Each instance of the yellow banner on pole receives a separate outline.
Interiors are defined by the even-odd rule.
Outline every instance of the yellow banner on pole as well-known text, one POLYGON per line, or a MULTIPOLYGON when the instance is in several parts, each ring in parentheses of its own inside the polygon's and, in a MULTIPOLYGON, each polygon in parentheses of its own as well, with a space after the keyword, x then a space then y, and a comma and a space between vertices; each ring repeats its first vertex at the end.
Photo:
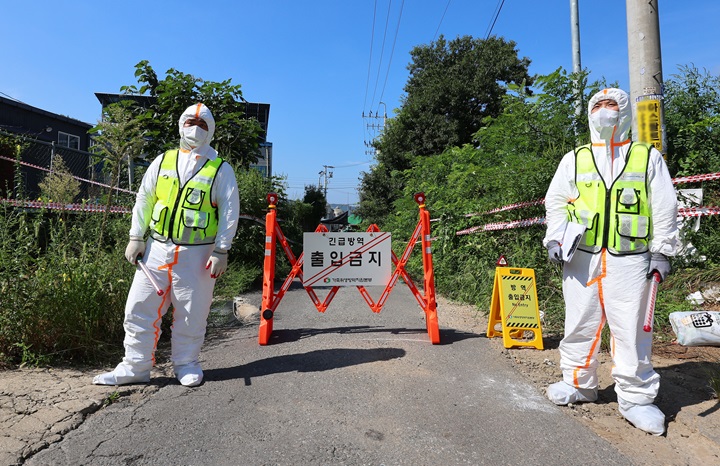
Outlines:
POLYGON ((662 109, 661 100, 652 96, 644 96, 642 100, 637 100, 637 115, 638 137, 638 141, 652 144, 657 150, 664 154, 663 145, 663 139, 661 123, 661 113, 662 109))

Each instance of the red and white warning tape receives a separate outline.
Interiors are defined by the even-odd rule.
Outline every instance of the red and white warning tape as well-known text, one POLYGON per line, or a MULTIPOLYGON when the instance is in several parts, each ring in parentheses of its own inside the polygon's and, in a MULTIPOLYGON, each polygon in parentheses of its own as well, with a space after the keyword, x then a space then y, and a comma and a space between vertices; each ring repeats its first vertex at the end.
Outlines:
MULTIPOLYGON (((515 203, 504 206, 480 213, 471 213, 463 215, 466 217, 470 217, 495 213, 541 204, 544 203, 544 198, 534 200, 515 203)), ((675 178, 672 181, 674 185, 680 184, 705 181, 720 179, 720 172, 716 173, 695 175, 675 178)), ((436 221, 440 219, 432 219, 436 221)))
MULTIPOLYGON (((71 176, 75 179, 79 181, 100 186, 113 189, 117 191, 132 194, 137 194, 133 191, 127 190, 125 189, 114 187, 104 184, 72 175, 71 176)), ((0 155, 0 159, 8 161, 15 163, 19 163, 21 165, 41 170, 41 171, 50 172, 50 169, 36 165, 6 157, 0 155)))
POLYGON ((673 184, 680 184, 693 182, 714 180, 716 179, 720 179, 720 172, 716 173, 695 175, 684 177, 679 177, 672 180, 673 184))
MULTIPOLYGON (((493 223, 472 227, 455 232, 457 236, 469 234, 483 231, 504 230, 529 226, 533 225, 546 223, 545 217, 535 217, 537 218, 523 219, 514 221, 493 223)), ((720 215, 720 208, 705 206, 704 207, 688 208, 681 208, 677 210, 680 217, 696 217, 714 215, 720 215)))
POLYGON ((462 230, 456 232, 456 235, 462 235, 469 234, 481 231, 488 231, 512 229, 516 228, 525 227, 537 224, 545 224, 545 217, 535 217, 535 218, 516 220, 518 221, 503 222, 491 223, 462 230))
POLYGON ((544 199, 538 199, 536 200, 516 203, 497 208, 481 213, 472 213, 463 215, 466 217, 470 217, 500 212, 529 206, 542 204, 544 201, 544 199))
MULTIPOLYGON (((6 203, 18 207, 19 207, 54 210, 90 212, 105 212, 105 206, 96 204, 80 204, 37 201, 8 199, 0 199, 0 203, 6 203)), ((131 213, 132 209, 121 206, 110 206, 109 212, 114 213, 131 213)))
POLYGON ((720 215, 720 208, 715 207, 703 206, 705 207, 683 208, 678 208, 678 214, 683 217, 696 217, 714 215, 720 215))

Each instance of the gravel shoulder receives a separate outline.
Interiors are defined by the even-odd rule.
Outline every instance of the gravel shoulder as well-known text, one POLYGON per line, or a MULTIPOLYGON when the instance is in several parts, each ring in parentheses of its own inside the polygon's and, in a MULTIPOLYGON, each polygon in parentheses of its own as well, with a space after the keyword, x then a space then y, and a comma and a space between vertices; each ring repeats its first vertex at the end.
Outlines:
MULTIPOLYGON (((653 352, 654 369, 661 375, 660 391, 656 403, 667 417, 667 433, 660 438, 643 432, 631 425, 619 413, 611 372, 612 362, 608 352, 600 352, 599 398, 596 403, 576 404, 564 408, 569 416, 574 417, 635 461, 639 465, 699 465, 720 464, 720 401, 714 395, 709 385, 710 371, 720 376, 720 347, 686 347, 669 343, 656 343, 653 352)), ((498 351, 543 394, 548 385, 561 379, 558 345, 562 337, 558 335, 543 335, 544 350, 540 351, 532 348, 518 348, 504 349, 501 338, 493 338, 498 351)), ((487 319, 471 307, 442 300, 438 306, 441 325, 453 326, 470 325, 473 332, 485 334, 487 330, 487 319), (456 317, 471 315, 471 320, 456 317)))

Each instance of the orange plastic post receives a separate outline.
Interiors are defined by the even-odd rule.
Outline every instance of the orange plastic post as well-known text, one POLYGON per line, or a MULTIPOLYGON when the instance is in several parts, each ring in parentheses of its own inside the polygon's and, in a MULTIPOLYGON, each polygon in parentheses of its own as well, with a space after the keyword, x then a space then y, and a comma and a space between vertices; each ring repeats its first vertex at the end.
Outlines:
POLYGON ((275 232, 277 217, 276 206, 278 199, 277 194, 273 193, 267 194, 268 210, 266 217, 265 252, 263 271, 263 281, 262 306, 260 319, 259 338, 259 345, 267 345, 273 328, 273 317, 275 265, 276 251, 276 245, 275 232))
POLYGON ((426 308, 425 306, 426 320, 426 326, 430 339, 433 344, 438 344, 440 341, 436 299, 435 294, 434 273, 432 259, 432 252, 430 232, 430 218, 429 213, 425 207, 425 195, 421 192, 414 195, 415 201, 419 204, 421 229, 421 239, 424 275, 424 285, 426 308))

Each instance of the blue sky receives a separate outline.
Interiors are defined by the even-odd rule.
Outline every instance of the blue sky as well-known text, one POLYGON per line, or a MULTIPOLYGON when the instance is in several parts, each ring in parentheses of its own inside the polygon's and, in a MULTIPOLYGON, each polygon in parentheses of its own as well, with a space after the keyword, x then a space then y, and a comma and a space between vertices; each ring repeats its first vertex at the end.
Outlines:
MULTIPOLYGON (((273 143, 275 174, 286 175, 290 198, 301 198, 306 184, 317 184, 324 165, 335 166, 327 189, 330 204, 357 203, 357 177, 373 163, 364 142, 374 135, 367 125, 379 121, 363 118, 363 114, 387 111, 390 118, 398 107, 406 80, 410 49, 431 42, 441 33, 449 40, 466 34, 480 39, 487 36, 499 5, 503 4, 491 33, 516 42, 519 55, 532 59, 530 73, 546 74, 560 67, 572 69, 569 0, 364 0, 144 1, 128 0, 121 2, 27 0, 19 2, 3 1, 0 7, 5 41, 0 51, 0 95, 93 124, 100 118, 100 107, 94 92, 118 93, 122 85, 136 84, 134 65, 145 58, 162 78, 170 67, 213 82, 231 79, 233 84, 241 84, 246 100, 271 104, 268 140, 273 143)), ((720 75, 720 36, 715 28, 720 15, 720 2, 715 0, 659 1, 664 79, 676 73, 678 65, 690 64, 720 75)), ((592 79, 603 76, 629 90, 625 0, 580 1, 581 65, 592 72, 592 79)))

